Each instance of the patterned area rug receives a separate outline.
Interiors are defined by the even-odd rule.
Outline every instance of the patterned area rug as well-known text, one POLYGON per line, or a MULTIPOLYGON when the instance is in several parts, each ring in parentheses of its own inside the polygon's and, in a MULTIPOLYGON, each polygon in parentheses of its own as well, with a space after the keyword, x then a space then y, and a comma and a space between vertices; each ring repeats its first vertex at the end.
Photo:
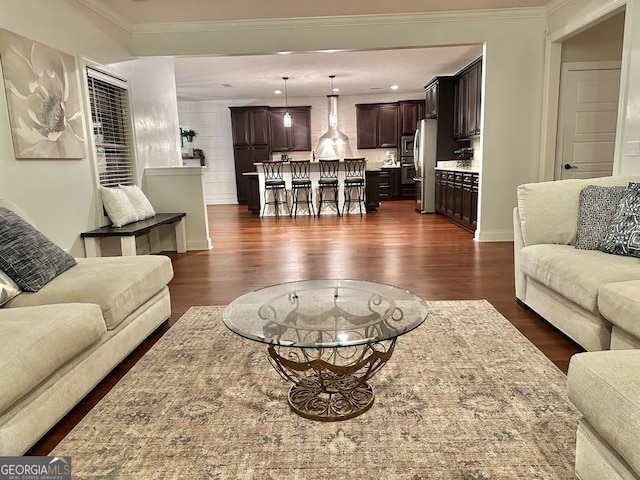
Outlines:
POLYGON ((477 480, 500 479, 572 479, 576 428, 579 416, 564 394, 566 377, 486 301, 430 302, 431 315, 421 327, 399 339, 392 359, 372 380, 377 398, 371 410, 352 420, 327 424, 304 419, 290 411, 286 398, 289 386, 270 366, 265 347, 230 333, 221 321, 222 307, 192 307, 55 449, 55 455, 71 455, 74 478, 182 478, 303 480, 320 479, 454 479, 477 480))

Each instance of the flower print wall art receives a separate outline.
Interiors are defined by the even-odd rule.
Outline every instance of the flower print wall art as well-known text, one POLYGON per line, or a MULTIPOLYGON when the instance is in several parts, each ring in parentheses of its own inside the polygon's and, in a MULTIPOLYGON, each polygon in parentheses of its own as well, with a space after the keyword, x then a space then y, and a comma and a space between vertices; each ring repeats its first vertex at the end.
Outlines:
POLYGON ((85 154, 84 141, 84 126, 74 57, 6 30, 0 29, 0 58, 8 107, 15 157, 19 159, 62 159, 83 158, 85 154))

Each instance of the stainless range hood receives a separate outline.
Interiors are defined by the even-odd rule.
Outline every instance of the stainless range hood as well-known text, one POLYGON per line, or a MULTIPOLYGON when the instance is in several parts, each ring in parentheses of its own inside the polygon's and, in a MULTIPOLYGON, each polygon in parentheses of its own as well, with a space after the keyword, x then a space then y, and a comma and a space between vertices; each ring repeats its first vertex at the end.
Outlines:
POLYGON ((346 135, 337 128, 338 122, 338 95, 327 95, 328 101, 328 131, 323 134, 319 139, 316 149, 316 157, 320 159, 337 158, 341 159, 353 157, 348 136, 346 135))

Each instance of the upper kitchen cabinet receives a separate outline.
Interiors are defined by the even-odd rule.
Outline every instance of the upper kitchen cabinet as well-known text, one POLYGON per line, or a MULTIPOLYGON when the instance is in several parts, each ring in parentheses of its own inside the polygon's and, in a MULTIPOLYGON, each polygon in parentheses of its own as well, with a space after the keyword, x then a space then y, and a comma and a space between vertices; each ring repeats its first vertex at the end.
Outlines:
POLYGON ((385 148, 395 148, 398 144, 398 103, 380 103, 378 104, 360 104, 356 105, 357 138, 357 148, 362 149, 385 148))
POLYGON ((480 134, 481 102, 482 74, 482 56, 456 75, 455 98, 455 136, 459 139, 465 139, 480 134))
POLYGON ((310 121, 311 115, 311 106, 288 107, 277 107, 269 108, 269 117, 271 137, 271 150, 275 152, 304 151, 309 151, 312 149, 311 144, 310 121), (292 118, 292 127, 284 127, 284 115, 288 110, 292 118))
POLYGON ((454 119, 455 113, 454 106, 456 77, 451 76, 441 76, 433 79, 425 85, 426 106, 425 117, 437 120, 436 161, 452 160, 454 157, 453 151, 460 148, 469 147, 469 142, 457 140, 454 134, 454 119))
POLYGON ((233 146, 269 145, 269 126, 268 107, 263 106, 257 107, 230 107, 231 113, 232 128, 233 146))
POLYGON ((402 101, 398 102, 399 112, 399 132, 400 136, 409 135, 413 135, 417 128, 418 121, 425 118, 425 101, 419 100, 412 100, 410 101, 402 101))

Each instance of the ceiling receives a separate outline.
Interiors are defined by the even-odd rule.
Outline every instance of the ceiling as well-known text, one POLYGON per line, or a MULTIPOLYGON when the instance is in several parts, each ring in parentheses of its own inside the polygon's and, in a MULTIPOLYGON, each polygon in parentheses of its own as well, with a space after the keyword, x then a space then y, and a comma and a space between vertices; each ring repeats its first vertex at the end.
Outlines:
MULTIPOLYGON (((335 86, 341 89, 339 95, 356 95, 390 93, 389 86, 398 84, 398 97, 421 93, 425 83, 435 76, 453 74, 482 54, 481 45, 415 48, 373 51, 345 51, 329 53, 312 52, 272 55, 221 57, 191 57, 175 59, 177 93, 180 100, 211 100, 266 99, 275 98, 274 89, 283 89, 282 76, 288 76, 288 98, 327 95, 330 89, 328 75, 336 75, 335 86)), ((125 0, 77 0, 132 28, 153 24, 184 22, 228 21, 233 20, 383 14, 491 9, 545 7, 551 0, 396 0, 392 1, 350 0, 297 1, 285 0, 125 0)))
POLYGON ((543 7, 551 0, 389 0, 385 1, 359 0, 324 0, 320 1, 260 0, 82 0, 83 3, 99 4, 131 24, 252 19, 307 17, 346 15, 403 13, 511 8, 543 7))
POLYGON ((283 98, 273 92, 277 89, 284 91, 283 76, 288 76, 287 91, 289 98, 299 97, 322 96, 331 93, 329 75, 335 75, 334 86, 340 89, 339 95, 358 95, 392 93, 391 86, 397 85, 396 95, 409 97, 422 92, 423 87, 433 76, 454 74, 482 54, 482 46, 476 45, 444 47, 365 51, 350 51, 326 53, 296 53, 285 55, 277 55, 175 58, 177 96, 179 100, 227 100, 283 98))

